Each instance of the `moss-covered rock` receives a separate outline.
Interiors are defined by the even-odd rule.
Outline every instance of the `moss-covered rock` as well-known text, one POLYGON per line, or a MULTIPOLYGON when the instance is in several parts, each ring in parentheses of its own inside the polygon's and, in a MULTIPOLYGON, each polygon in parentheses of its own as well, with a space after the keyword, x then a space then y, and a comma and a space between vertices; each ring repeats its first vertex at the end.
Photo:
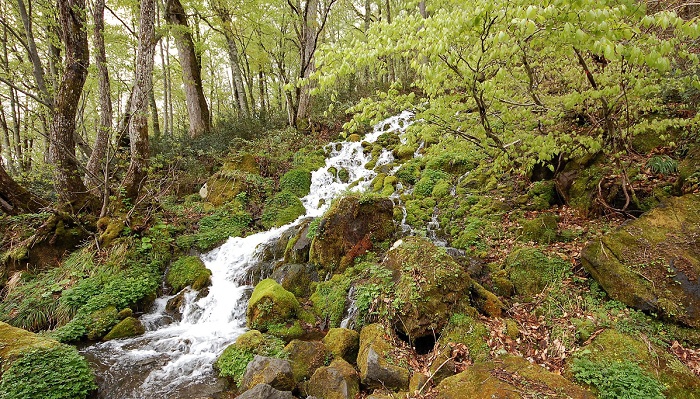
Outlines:
POLYGON ((187 286, 191 286, 193 290, 200 290, 209 286, 211 282, 211 271, 205 267, 204 263, 199 257, 191 256, 186 256, 180 258, 171 265, 166 276, 166 282, 173 290, 173 292, 178 292, 187 286))
POLYGON ((652 312, 666 318, 694 327, 700 327, 700 194, 690 194, 682 197, 669 199, 661 206, 591 243, 582 251, 581 258, 583 266, 595 278, 611 297, 637 309, 652 312))
POLYGON ((363 385, 369 388, 385 388, 394 390, 407 390, 409 382, 409 372, 406 368, 391 364, 394 347, 391 342, 392 336, 381 324, 375 324, 366 325, 361 331, 359 351, 357 360, 361 381, 363 385))
POLYGON ((99 239, 100 245, 104 248, 109 247, 121 234, 124 229, 125 225, 124 221, 120 219, 116 218, 103 217, 98 220, 97 225, 98 230, 100 234, 99 239))
POLYGON ((317 369, 325 365, 327 352, 324 344, 319 341, 304 341, 296 339, 290 342, 283 350, 287 355, 287 359, 290 361, 294 378, 298 382, 309 379, 317 369))
POLYGON ((312 242, 310 254, 310 261, 326 271, 342 271, 349 265, 355 257, 372 248, 373 243, 386 240, 394 234, 395 230, 393 219, 393 202, 387 198, 363 198, 356 196, 348 196, 336 201, 323 217, 319 225, 317 234, 312 242))
POLYGON ((469 357, 472 362, 478 363, 487 361, 489 358, 490 349, 487 343, 489 336, 489 332, 485 325, 476 318, 477 312, 471 308, 470 315, 458 313, 452 316, 448 325, 444 328, 436 346, 434 353, 434 359, 429 367, 433 383, 438 384, 444 379, 453 375, 456 367, 455 361, 452 358, 452 346, 456 344, 461 344, 466 346, 469 352, 469 357))
POLYGON ((335 358, 342 358, 349 363, 354 364, 357 358, 359 347, 359 341, 360 335, 358 332, 344 328, 331 328, 323 339, 323 341, 329 353, 335 358))
POLYGON ((461 373, 445 379, 437 387, 437 398, 444 399, 459 399, 463 398, 482 399, 498 398, 503 399, 522 399, 536 397, 559 397, 575 399, 594 399, 595 395, 561 376, 550 372, 540 366, 532 364, 520 357, 506 356, 499 359, 499 363, 493 362, 477 363, 461 373))
POLYGON ((284 174, 280 179, 279 187, 282 192, 286 190, 294 194, 298 197, 303 197, 309 194, 311 185, 311 173, 308 169, 296 168, 298 169, 293 169, 284 174))
POLYGON ((311 378, 308 384, 308 394, 319 399, 354 399, 359 392, 359 379, 356 371, 349 363, 342 359, 334 359, 329 366, 318 368, 311 378))
POLYGON ((87 338, 90 340, 97 340, 101 338, 117 324, 118 320, 118 312, 114 306, 110 306, 93 312, 88 316, 88 320, 85 326, 87 330, 87 338))
POLYGON ((528 208, 534 210, 544 210, 549 208, 557 202, 558 200, 554 181, 548 180, 550 181, 539 181, 532 184, 527 194, 528 204, 528 208))
POLYGON ((545 213, 533 219, 521 221, 522 229, 522 234, 521 239, 527 241, 531 241, 539 243, 548 244, 557 240, 558 232, 558 219, 554 214, 545 213))
POLYGON ((301 222, 289 239, 286 244, 283 257, 285 263, 307 263, 309 260, 309 253, 311 246, 310 228, 319 226, 314 221, 314 219, 309 218, 301 222))
POLYGON ((543 291, 547 285, 557 281, 561 281, 566 273, 570 272, 571 265, 562 259, 549 257, 538 250, 533 248, 522 248, 511 253, 506 259, 504 263, 504 269, 513 285, 515 292, 527 300, 531 300, 536 295, 543 291))
MULTIPOLYGON (((634 387, 644 391, 653 391, 654 386, 659 387, 666 398, 682 398, 695 399, 700 398, 700 378, 695 375, 672 354, 666 349, 658 347, 648 341, 644 341, 611 329, 600 334, 575 357, 570 359, 567 364, 573 377, 583 381, 596 381, 589 373, 599 371, 603 373, 603 378, 615 376, 621 370, 630 377, 616 381, 602 381, 605 388, 621 391, 628 391, 634 387)), ((643 397, 653 397, 651 394, 643 397)))
POLYGON ((282 391, 278 390, 267 384, 263 384, 259 384, 249 390, 246 391, 242 394, 236 397, 238 399, 297 399, 290 391, 282 391))
POLYGON ((88 398, 93 391, 97 389, 93 375, 87 363, 79 354, 75 348, 58 342, 0 322, 0 397, 10 399, 81 399, 88 398))
POLYGON ((332 327, 339 327, 341 321, 345 310, 346 300, 351 282, 345 275, 338 274, 333 276, 330 280, 316 284, 315 290, 310 299, 313 305, 313 310, 317 317, 322 320, 323 324, 332 327))
POLYGON ((395 327, 413 339, 438 333, 444 328, 453 312, 469 305, 468 290, 471 285, 471 278, 463 269, 444 249, 436 246, 426 239, 417 237, 407 237, 396 242, 388 252, 383 265, 392 271, 396 296, 393 302, 396 309, 395 327))
POLYGON ((238 337, 236 341, 225 349, 215 362, 214 367, 217 371, 220 377, 229 378, 239 386, 244 373, 249 362, 252 361, 255 355, 280 357, 284 356, 284 342, 276 338, 267 335, 263 335, 260 331, 254 330, 250 330, 238 337))
POLYGON ((246 313, 247 323, 248 327, 257 329, 263 332, 267 331, 270 326, 274 324, 283 324, 289 321, 295 317, 300 306, 294 294, 286 290, 273 279, 265 279, 256 285, 249 301, 246 313))
POLYGON ((103 340, 107 341, 107 340, 131 337, 141 335, 145 332, 145 328, 139 320, 133 317, 127 317, 121 321, 115 326, 104 336, 103 340))
POLYGON ((301 264, 289 263, 278 266, 270 276, 270 277, 282 285, 282 287, 291 292, 298 298, 308 298, 311 293, 310 291, 311 283, 318 281, 318 274, 315 267, 310 264, 301 264))
POLYGON ((266 384, 280 391, 292 391, 296 384, 294 380, 290 362, 286 360, 277 358, 255 355, 252 361, 247 365, 246 370, 242 378, 239 391, 244 392, 260 384, 266 384))
POLYGON ((251 190, 252 186, 256 186, 263 191, 267 191, 260 177, 260 168, 254 156, 250 154, 242 154, 232 159, 228 160, 218 172, 208 179, 206 186, 206 200, 216 206, 222 205, 226 202, 233 200, 238 194, 245 192, 250 196, 260 190, 251 190))
POLYGON ((302 203, 296 195, 289 191, 282 191, 267 201, 261 217, 261 222, 265 228, 279 227, 289 223, 295 220, 300 216, 304 215, 306 211, 302 203))

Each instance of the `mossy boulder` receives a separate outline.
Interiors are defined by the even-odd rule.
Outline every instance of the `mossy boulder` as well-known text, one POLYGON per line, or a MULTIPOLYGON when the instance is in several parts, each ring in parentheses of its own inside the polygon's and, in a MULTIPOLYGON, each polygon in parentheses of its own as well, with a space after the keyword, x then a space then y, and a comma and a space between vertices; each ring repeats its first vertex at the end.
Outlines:
POLYGON ((262 225, 268 229, 275 227, 279 227, 292 222, 300 216, 304 215, 306 210, 299 198, 293 193, 289 191, 282 191, 267 201, 265 204, 261 218, 262 225))
POLYGON ((293 229, 293 234, 291 235, 286 243, 283 256, 285 263, 307 263, 309 260, 309 253, 311 246, 311 240, 309 232, 313 219, 309 218, 302 221, 297 228, 293 229))
POLYGON ((99 234, 99 239, 100 245, 104 248, 109 247, 121 234, 125 227, 125 224, 123 220, 116 218, 103 217, 98 220, 97 225, 98 230, 99 234))
POLYGON ((103 340, 107 341, 107 340, 131 337, 141 335, 145 332, 145 328, 139 320, 133 317, 127 317, 121 321, 115 326, 104 336, 103 340))
POLYGON ((655 313, 662 317, 694 327, 700 327, 700 194, 689 194, 682 197, 668 199, 663 205, 624 225, 590 244, 582 250, 581 258, 583 266, 595 278, 611 297, 637 309, 655 313))
POLYGON ((259 330, 249 330, 237 338, 235 342, 227 347, 225 349, 215 362, 214 367, 217 371, 220 377, 229 378, 239 386, 243 375, 249 362, 253 360, 255 355, 279 357, 283 356, 284 342, 277 338, 262 334, 259 330))
POLYGON ((296 397, 289 391, 282 391, 278 390, 267 384, 259 384, 247 391, 237 397, 237 399, 295 399, 296 397))
POLYGON ((530 300, 536 295, 540 293, 550 284, 563 279, 566 273, 570 272, 571 265, 562 259, 554 257, 549 257, 538 250, 533 248, 522 248, 514 251, 507 257, 504 263, 504 269, 516 293, 520 295, 526 300, 530 300))
POLYGON ((479 399, 499 398, 504 399, 521 399, 537 397, 558 397, 576 399, 594 399, 595 395, 583 388, 569 381, 560 375, 552 373, 541 367, 530 363, 523 358, 509 355, 501 358, 497 362, 487 362, 474 364, 465 371, 443 380, 437 387, 437 399, 460 399, 464 398, 479 399))
POLYGON ((341 358, 352 364, 356 363, 359 347, 359 341, 360 335, 358 332, 344 328, 331 328, 323 339, 323 341, 329 353, 335 358, 341 358))
POLYGON ((317 369, 325 365, 327 352, 324 343, 317 341, 304 341, 296 339, 290 342, 284 349, 288 359, 291 363, 292 371, 295 381, 299 382, 310 378, 317 369))
POLYGON ((290 191, 298 197, 303 197, 309 194, 311 185, 311 173, 308 169, 296 168, 287 172, 280 178, 279 187, 281 191, 290 191))
POLYGON ((260 168, 255 157, 250 154, 242 154, 227 161, 220 170, 207 180, 206 185, 206 190, 201 191, 205 194, 205 199, 213 205, 218 206, 232 200, 240 193, 245 192, 250 196, 253 192, 259 190, 251 190, 252 185, 258 185, 261 181, 260 172, 260 168))
POLYGON ((316 284, 314 293, 310 297, 315 315, 326 325, 332 327, 339 327, 343 317, 346 307, 346 300, 351 283, 351 279, 342 274, 336 274, 329 280, 316 284))
POLYGON ((118 322, 118 313, 116 307, 112 306, 109 306, 93 312, 88 316, 85 325, 87 332, 87 338, 90 340, 97 340, 101 338, 115 326, 118 322))
POLYGON ((521 239, 525 241, 532 241, 537 243, 548 244, 556 241, 558 237, 558 218, 552 214, 546 213, 530 220, 521 220, 522 230, 521 239))
POLYGON ((294 380, 290 361, 272 357, 267 357, 256 355, 248 365, 242 379, 239 391, 244 392, 260 384, 266 384, 280 391, 292 391, 296 384, 294 380))
POLYGON ((700 398, 700 377, 695 375, 671 353, 665 348, 661 348, 646 340, 639 339, 612 329, 604 331, 574 357, 569 359, 567 366, 571 375, 584 381, 590 378, 590 372, 602 372, 604 376, 613 377, 621 368, 627 375, 636 374, 636 381, 625 380, 617 381, 605 381, 605 385, 610 389, 618 389, 623 391, 631 389, 631 384, 636 386, 642 384, 641 388, 653 386, 655 382, 666 398, 674 398, 695 399, 700 398))
POLYGON ((434 359, 429 367, 433 383, 438 384, 444 379, 449 377, 455 374, 456 365, 455 361, 452 357, 452 349, 455 344, 461 344, 466 346, 469 352, 469 357, 472 362, 478 363, 487 361, 489 358, 490 348, 487 343, 489 336, 489 332, 485 325, 476 318, 477 314, 476 310, 471 309, 470 315, 460 313, 452 316, 449 323, 443 330, 434 352, 434 359))
POLYGON ((81 357, 75 348, 67 345, 61 344, 54 340, 0 322, 0 397, 10 399, 43 399, 48 397, 58 399, 81 399, 88 398, 97 388, 94 382, 94 377, 85 359, 81 357))
POLYGON ((311 378, 308 384, 308 394, 319 399, 354 399, 359 392, 359 379, 356 371, 349 363, 342 359, 334 359, 329 366, 318 368, 311 378))
POLYGON ((414 340, 418 338, 439 333, 445 326, 454 312, 462 309, 469 304, 468 291, 472 284, 469 274, 442 248, 436 246, 426 239, 418 237, 407 237, 396 242, 388 252, 383 264, 388 269, 392 271, 396 297, 393 302, 396 309, 394 324, 397 329, 414 340))
POLYGON ((265 279, 258 283, 254 289, 248 304, 246 315, 248 328, 258 329, 263 332, 267 331, 270 326, 276 324, 284 324, 293 319, 296 315, 300 306, 294 294, 286 290, 278 283, 272 279, 265 279))
POLYGON ((313 240, 310 253, 310 262, 327 271, 341 271, 351 264, 353 259, 357 256, 372 248, 373 243, 386 240, 394 234, 395 230, 393 219, 393 202, 387 198, 362 198, 354 195, 342 198, 334 203, 322 218, 317 230, 317 234, 313 240))
POLYGON ((409 373, 408 369, 392 364, 394 348, 392 342, 395 337, 380 324, 376 323, 363 327, 360 333, 360 344, 357 360, 361 381, 363 385, 369 388, 385 388, 393 390, 407 390, 409 382, 409 373))
POLYGON ((180 258, 171 265, 166 275, 166 282, 173 290, 173 292, 178 292, 188 286, 195 290, 200 290, 209 286, 211 282, 211 271, 205 267, 204 263, 199 257, 193 256, 186 256, 180 258))
POLYGON ((273 279, 282 285, 282 287, 291 292, 297 297, 302 298, 308 298, 311 293, 310 290, 311 282, 318 282, 318 274, 315 267, 310 264, 300 264, 290 263, 279 265, 269 277, 273 279))

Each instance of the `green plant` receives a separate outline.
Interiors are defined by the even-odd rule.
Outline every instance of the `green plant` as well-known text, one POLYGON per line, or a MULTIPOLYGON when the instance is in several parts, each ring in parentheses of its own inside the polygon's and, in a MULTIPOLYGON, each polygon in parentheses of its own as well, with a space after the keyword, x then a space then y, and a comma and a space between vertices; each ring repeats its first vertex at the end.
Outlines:
POLYGON ((442 180, 449 180, 449 175, 443 171, 431 169, 426 169, 422 174, 420 179, 415 185, 415 190, 414 192, 417 197, 427 197, 431 196, 433 189, 438 182, 442 180))
POLYGON ((265 335, 261 341, 255 341, 256 345, 252 347, 245 345, 239 345, 238 341, 234 344, 227 347, 216 361, 215 366, 219 373, 219 376, 231 378, 240 386, 243 375, 249 362, 252 361, 255 355, 279 358, 283 358, 287 355, 284 351, 284 341, 273 336, 265 335))
POLYGON ((666 175, 671 174, 677 172, 677 168, 678 166, 677 161, 673 159, 667 155, 656 155, 647 160, 647 168, 649 168, 652 173, 666 175))
POLYGON ((4 399, 78 399, 87 398, 89 394, 97 388, 94 382, 94 377, 85 360, 78 353, 76 349, 67 345, 58 345, 53 347, 43 348, 34 348, 22 353, 20 358, 11 364, 2 376, 0 383, 0 397, 4 399))
POLYGON ((287 190, 299 197, 303 197, 309 194, 311 185, 311 172, 305 169, 292 169, 283 175, 280 179, 279 187, 281 191, 287 190))
POLYGON ((572 370, 575 380, 595 387, 598 391, 599 397, 603 399, 634 399, 638 398, 659 399, 665 398, 663 392, 666 388, 663 384, 648 375, 635 363, 628 361, 608 363, 604 362, 596 362, 583 358, 578 358, 573 361, 572 370))
POLYGON ((202 261, 199 257, 191 256, 186 256, 180 258, 172 264, 166 276, 166 282, 172 287, 174 292, 177 292, 189 285, 196 290, 204 288, 207 284, 211 275, 211 271, 207 269, 202 261))
POLYGON ((262 223, 265 228, 279 227, 284 225, 293 221, 305 213, 305 208, 297 196, 293 193, 289 191, 283 191, 266 202, 261 218, 262 223))

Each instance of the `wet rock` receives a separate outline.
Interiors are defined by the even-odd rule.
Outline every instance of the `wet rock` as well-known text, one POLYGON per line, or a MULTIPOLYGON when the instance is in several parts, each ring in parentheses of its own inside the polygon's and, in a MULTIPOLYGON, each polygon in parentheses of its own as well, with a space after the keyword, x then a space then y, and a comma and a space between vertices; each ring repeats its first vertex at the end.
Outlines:
POLYGON ((260 384, 267 384, 275 389, 283 391, 292 391, 295 387, 295 383, 290 362, 286 360, 256 355, 252 361, 248 364, 245 372, 242 378, 240 389, 241 393, 247 391, 260 384))
POLYGON ((291 364, 293 374, 295 381, 301 381, 312 376, 317 369, 325 365, 326 357, 326 348, 322 342, 316 341, 303 341, 295 339, 286 346, 284 350, 288 355, 288 359, 291 364))
POLYGON ((359 347, 359 342, 360 334, 355 331, 344 328, 331 328, 323 339, 323 342, 330 353, 336 358, 341 358, 352 364, 356 363, 359 347))
POLYGON ((320 399, 353 399, 359 392, 359 380, 356 370, 348 363, 342 359, 335 359, 329 366, 319 368, 312 376, 308 384, 308 393, 320 399))
POLYGON ((474 364, 465 371, 445 379, 437 387, 437 399, 461 399, 465 398, 478 399, 489 399, 493 398, 506 399, 520 399, 543 396, 562 397, 574 399, 594 399, 595 395, 561 376, 550 372, 538 365, 532 364, 520 357, 510 356, 504 356, 498 363, 492 362, 474 364))
POLYGON ((282 287, 291 292, 296 296, 302 298, 306 298, 311 294, 310 289, 311 282, 317 281, 319 280, 316 268, 310 264, 284 264, 277 267, 270 277, 282 285, 282 287))
POLYGON ((186 290, 181 291, 175 296, 171 298, 167 301, 165 310, 167 314, 171 316, 175 321, 181 321, 182 317, 182 308, 185 302, 185 298, 186 290))
POLYGON ((624 225, 590 244, 582 251, 581 258, 583 266, 595 278, 611 297, 637 309, 654 313, 668 319, 694 327, 700 327, 700 194, 690 194, 667 200, 663 205, 624 225))
POLYGON ((295 317, 300 307, 299 303, 294 295, 285 289, 273 279, 265 279, 256 285, 249 301, 246 313, 247 324, 249 328, 257 329, 263 332, 267 331, 271 325, 285 323, 295 317))
POLYGON ((284 252, 284 259, 285 263, 305 263, 309 261, 309 253, 311 246, 311 240, 308 236, 309 228, 312 219, 306 219, 299 224, 295 230, 295 233, 287 242, 284 252))
POLYGON ((389 340, 391 336, 381 324, 371 324, 362 329, 360 335, 360 344, 357 362, 360 372, 361 383, 369 388, 385 388, 394 390, 404 390, 408 388, 409 380, 409 373, 407 369, 389 363, 393 346, 389 340))
POLYGON ((357 256, 372 248, 374 242, 383 241, 390 238, 395 232, 395 228, 393 220, 393 204, 391 200, 386 198, 360 200, 359 196, 347 196, 337 201, 325 214, 318 227, 318 232, 311 245, 310 256, 310 262, 315 264, 325 271, 334 272, 343 271, 352 261, 357 256))
POLYGON ((397 294, 394 303, 399 304, 394 322, 396 328, 414 340, 426 336, 432 336, 444 328, 453 312, 462 309, 469 304, 468 291, 472 283, 470 276, 443 249, 436 246, 426 239, 418 237, 407 237, 396 242, 389 251, 383 264, 392 272, 397 294))
POLYGON ((115 326, 104 336, 103 340, 107 341, 107 340, 131 337, 141 335, 145 333, 145 329, 141 322, 137 319, 133 317, 127 317, 121 321, 115 326))
POLYGON ((264 384, 259 384, 247 391, 237 397, 239 399, 295 399, 295 396, 289 391, 281 391, 274 388, 270 385, 263 383, 264 384))

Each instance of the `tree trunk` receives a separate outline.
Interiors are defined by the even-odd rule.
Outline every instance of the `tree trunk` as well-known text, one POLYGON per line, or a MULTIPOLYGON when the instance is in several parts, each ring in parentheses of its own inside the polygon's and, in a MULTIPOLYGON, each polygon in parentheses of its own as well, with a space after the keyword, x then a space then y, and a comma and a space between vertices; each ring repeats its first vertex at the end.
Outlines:
POLYGON ((300 79, 307 79, 307 82, 302 86, 297 88, 297 105, 295 122, 298 125, 307 121, 309 116, 311 98, 310 94, 311 88, 310 83, 308 79, 313 71, 313 60, 318 37, 320 31, 318 27, 318 0, 307 0, 305 9, 302 15, 302 22, 300 42, 300 79))
POLYGON ((171 31, 174 37, 183 74, 183 81, 185 88, 185 96, 190 125, 189 133, 192 138, 208 133, 210 129, 209 118, 209 111, 203 88, 201 74, 201 63, 195 52, 192 35, 189 29, 185 12, 180 0, 167 0, 165 10, 166 21, 175 26, 171 31))
POLYGON ((112 110, 111 91, 106 57, 104 37, 104 16, 105 0, 96 0, 94 6, 93 14, 94 24, 94 38, 95 58, 97 67, 98 75, 100 110, 100 121, 92 153, 87 164, 85 179, 94 188, 100 185, 102 181, 100 177, 100 170, 104 163, 107 147, 109 143, 112 127, 112 110))
POLYGON ((141 3, 139 36, 134 89, 131 99, 131 115, 129 123, 129 133, 131 156, 131 161, 123 182, 126 196, 132 200, 136 200, 146 177, 149 155, 148 126, 148 114, 149 94, 152 89, 152 73, 154 64, 155 48, 155 0, 143 0, 141 3))
POLYGON ((89 57, 87 34, 85 27, 85 0, 58 1, 62 34, 65 47, 65 70, 55 98, 53 118, 50 125, 50 141, 49 154, 51 161, 55 164, 54 182, 61 206, 75 211, 86 206, 92 210, 92 198, 89 194, 81 178, 79 165, 75 155, 75 145, 74 136, 76 125, 76 115, 82 90, 88 73, 89 57))
POLYGON ((49 204, 42 199, 33 195, 13 180, 7 173, 0 162, 0 210, 7 215, 16 215, 24 213, 37 213, 49 204))
MULTIPOLYGON (((25 5, 24 0, 17 0, 18 8, 25 32, 26 43, 26 47, 33 69, 33 73, 41 99, 50 109, 53 108, 53 100, 46 85, 44 69, 39 56, 34 37, 31 19, 27 12, 25 5)), ((72 1, 59 1, 58 3, 60 8, 65 8, 66 3, 72 3, 72 1)))

